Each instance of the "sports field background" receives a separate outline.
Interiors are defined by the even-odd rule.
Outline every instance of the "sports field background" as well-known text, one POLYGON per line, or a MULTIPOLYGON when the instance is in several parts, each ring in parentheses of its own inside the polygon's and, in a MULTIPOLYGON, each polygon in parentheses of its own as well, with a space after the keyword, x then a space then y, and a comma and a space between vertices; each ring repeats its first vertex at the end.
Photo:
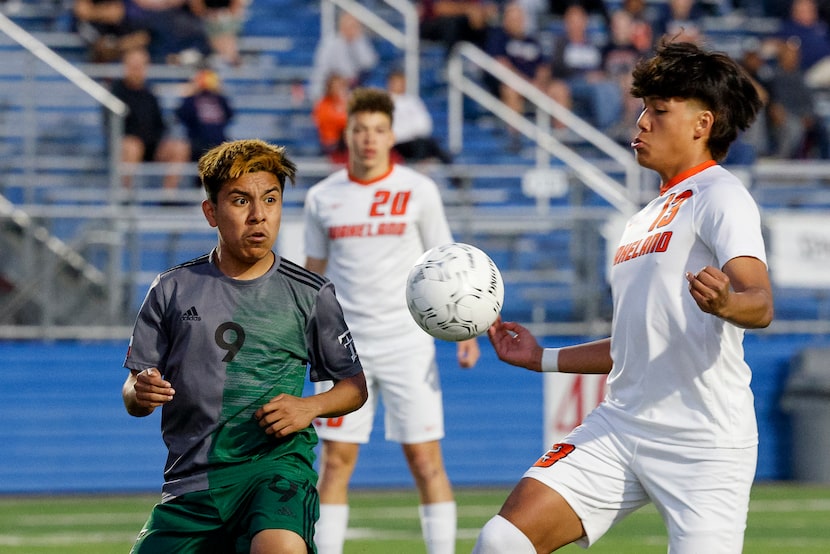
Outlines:
MULTIPOLYGON (((157 498, 164 459, 157 414, 140 420, 125 415, 119 392, 126 370, 121 367, 127 342, 57 343, 0 343, 0 516, 0 554, 125 554, 157 498)), ((456 369, 451 345, 438 344, 448 435, 443 444, 449 473, 456 488, 459 510, 458 553, 470 552, 480 527, 497 512, 510 487, 543 450, 541 376, 502 365, 484 343, 480 367, 467 371, 456 369)), ((794 356, 805 346, 827 346, 827 337, 782 338, 750 336, 747 345, 760 428, 759 473, 753 494, 745 554, 830 554, 830 484, 812 486, 787 482, 794 451, 787 415, 780 409, 779 398, 794 356)), ((383 440, 382 429, 375 429, 371 444, 363 449, 355 477, 349 540, 344 554, 403 554, 424 552, 419 529, 416 497, 399 447, 383 440)), ((590 550, 591 554, 645 554, 666 552, 665 531, 657 514, 650 507, 632 516, 590 550)), ((563 552, 583 552, 574 545, 563 552)))
MULTIPOLYGON (((125 414, 120 392, 127 370, 122 367, 128 340, 118 341, 90 341, 0 342, 0 495, 36 493, 156 492, 160 487, 165 454, 159 431, 160 414, 138 419, 125 414)), ((498 362, 491 347, 482 338, 482 358, 474 370, 458 370, 453 345, 438 341, 438 355, 444 398, 447 433, 442 445, 450 478, 456 486, 475 487, 509 486, 544 450, 542 376, 498 362)), ((830 337, 784 337, 747 335, 746 354, 753 371, 753 389, 760 434, 757 482, 790 480, 792 462, 797 455, 787 414, 781 408, 781 395, 795 356, 806 347, 830 346, 830 337)), ((356 488, 405 488, 413 485, 398 445, 385 441, 379 417, 369 445, 361 450, 361 459, 352 480, 356 488)), ((580 338, 557 337, 544 341, 551 347, 580 338)))
MULTIPOLYGON (((70 495, 66 496, 0 496, 0 552, 7 554, 105 554, 126 553, 156 499, 154 495, 70 495)), ((756 486, 753 491, 744 554, 827 554, 830 550, 830 487, 767 483, 756 486)), ((420 535, 415 494, 410 490, 378 490, 364 489, 353 492, 349 536, 343 554, 412 554, 425 552, 420 535)), ((664 528, 655 510, 649 506, 632 515, 589 550, 590 554, 647 554, 666 553, 666 538, 664 528)), ((470 552, 479 529, 498 509, 509 491, 503 488, 483 489, 460 488, 457 493, 459 519, 458 554, 470 552)), ((570 546, 559 551, 567 553, 585 552, 577 546, 570 546)))

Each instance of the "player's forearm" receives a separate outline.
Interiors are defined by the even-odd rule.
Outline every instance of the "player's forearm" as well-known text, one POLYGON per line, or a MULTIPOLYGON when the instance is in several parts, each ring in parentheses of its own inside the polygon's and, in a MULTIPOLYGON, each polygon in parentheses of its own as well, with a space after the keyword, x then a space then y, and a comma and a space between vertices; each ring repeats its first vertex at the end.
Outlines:
POLYGON ((336 382, 334 386, 326 392, 315 396, 318 402, 317 413, 317 417, 338 417, 352 412, 360 408, 366 401, 368 397, 368 393, 363 372, 356 375, 336 382))
POLYGON ((558 356, 558 371, 562 373, 601 374, 606 374, 610 372, 613 364, 610 352, 610 338, 606 338, 560 349, 558 356))
POLYGON ((767 327, 772 321, 774 314, 774 309, 771 291, 759 287, 757 288, 749 288, 741 292, 732 292, 728 302, 720 316, 727 321, 737 326, 750 329, 767 327))

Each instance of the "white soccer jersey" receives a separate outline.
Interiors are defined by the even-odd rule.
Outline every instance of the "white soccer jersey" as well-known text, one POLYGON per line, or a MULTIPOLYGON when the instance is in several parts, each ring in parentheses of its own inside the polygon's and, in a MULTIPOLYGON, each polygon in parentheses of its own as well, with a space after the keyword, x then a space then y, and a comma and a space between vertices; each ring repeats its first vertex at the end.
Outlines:
POLYGON ((656 440, 704 446, 746 447, 757 443, 757 429, 750 383, 751 371, 743 359, 743 329, 700 310, 689 292, 685 272, 697 273, 706 265, 721 268, 731 259, 747 255, 766 262, 758 208, 745 187, 725 169, 710 162, 677 177, 671 186, 628 221, 610 271, 614 309, 611 349, 614 365, 608 379, 609 389, 605 404, 622 424, 621 431, 644 435, 656 440))
POLYGON ((359 348, 401 348, 400 340, 415 341, 432 341, 430 337, 417 327, 406 308, 405 285, 408 274, 417 259, 428 249, 452 241, 439 190, 434 181, 405 166, 393 165, 387 174, 370 182, 356 181, 344 168, 311 188, 306 196, 304 212, 306 256, 328 260, 326 274, 335 285, 337 296, 359 348))

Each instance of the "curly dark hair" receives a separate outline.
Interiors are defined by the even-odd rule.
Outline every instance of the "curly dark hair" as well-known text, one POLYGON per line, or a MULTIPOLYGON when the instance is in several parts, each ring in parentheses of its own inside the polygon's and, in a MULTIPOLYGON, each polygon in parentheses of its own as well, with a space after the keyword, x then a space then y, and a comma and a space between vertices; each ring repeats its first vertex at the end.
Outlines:
POLYGON ((383 89, 372 87, 364 87, 353 90, 347 104, 347 114, 350 117, 357 113, 366 112, 379 112, 387 115, 391 121, 393 120, 394 106, 394 102, 389 93, 383 89))
POLYGON ((293 185, 296 173, 296 164, 285 156, 285 147, 274 145, 258 139, 247 139, 227 142, 213 148, 204 154, 198 161, 198 171, 208 199, 215 203, 222 186, 229 181, 236 179, 245 174, 263 171, 274 174, 277 178, 283 192, 287 178, 293 185))
POLYGON ((630 91, 633 97, 679 98, 699 101, 714 114, 714 122, 708 142, 708 147, 713 157, 719 161, 726 157, 729 147, 737 137, 739 130, 747 130, 762 106, 762 102, 752 81, 742 67, 725 53, 704 50, 695 44, 687 42, 671 42, 665 39, 658 46, 653 57, 640 60, 633 71, 633 80, 630 91))

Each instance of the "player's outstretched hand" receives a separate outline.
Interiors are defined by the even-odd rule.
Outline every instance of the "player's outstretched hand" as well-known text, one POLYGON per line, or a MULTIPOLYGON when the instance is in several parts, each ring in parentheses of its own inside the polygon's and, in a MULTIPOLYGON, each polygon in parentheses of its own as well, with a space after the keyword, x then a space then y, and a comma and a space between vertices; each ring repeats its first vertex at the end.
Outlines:
POLYGON ((309 426, 316 415, 306 399, 286 394, 279 394, 255 412, 254 416, 267 434, 282 438, 309 426))
POLYGON ((172 400, 175 394, 175 391, 170 383, 162 378, 161 374, 157 368, 149 368, 136 374, 134 387, 136 404, 140 407, 145 409, 152 410, 172 400))
POLYGON ((507 363, 535 371, 541 371, 541 358, 543 349, 528 329, 515 322, 505 322, 498 318, 494 324, 488 329, 488 337, 496 352, 499 359, 507 363))

